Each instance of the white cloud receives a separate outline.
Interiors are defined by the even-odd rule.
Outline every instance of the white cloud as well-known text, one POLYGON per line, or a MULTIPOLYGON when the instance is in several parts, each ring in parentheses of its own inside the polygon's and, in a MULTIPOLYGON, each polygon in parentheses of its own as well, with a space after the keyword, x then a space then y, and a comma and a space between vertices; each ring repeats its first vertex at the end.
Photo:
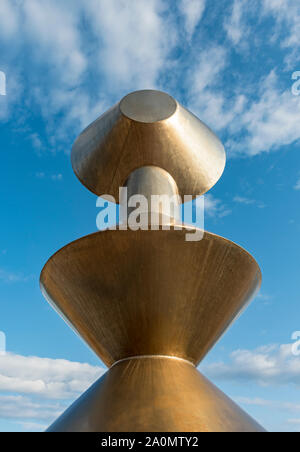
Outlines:
MULTIPOLYGON (((237 87, 232 91, 230 97, 227 96, 223 86, 223 79, 229 63, 229 54, 225 47, 219 46, 214 46, 207 49, 203 50, 195 60, 188 77, 188 102, 189 108, 212 128, 217 131, 223 131, 227 129, 233 133, 240 130, 243 116, 249 107, 249 102, 242 89, 237 87)), ((228 147, 232 148, 232 143, 228 142, 228 147)), ((243 151, 247 154, 247 148, 243 151)))
POLYGON ((23 432, 43 432, 47 429, 48 425, 35 422, 26 422, 22 421, 24 422, 18 422, 20 425, 23 432))
POLYGON ((259 209, 265 208, 265 204, 263 202, 257 201, 254 199, 249 198, 242 196, 238 196, 238 195, 233 198, 233 200, 234 202, 239 204, 250 205, 256 205, 259 209))
POLYGON ((16 10, 16 3, 11 0, 1 0, 0 5, 0 37, 10 39, 16 31, 18 26, 18 14, 16 10))
POLYGON ((300 59, 297 51, 300 46, 299 38, 300 32, 300 5, 298 0, 264 0, 260 1, 256 0, 249 2, 249 0, 234 0, 230 17, 225 19, 224 24, 224 28, 233 45, 237 47, 242 44, 243 50, 249 43, 249 39, 253 40, 260 39, 255 32, 255 28, 249 24, 249 18, 255 18, 257 23, 272 17, 276 25, 269 28, 265 28, 265 37, 269 42, 273 44, 279 41, 282 48, 290 50, 285 59, 289 67, 296 61, 300 59))
POLYGON ((24 420, 29 419, 45 421, 51 421, 57 418, 61 413, 64 408, 62 404, 54 402, 53 403, 34 401, 28 397, 20 396, 21 395, 14 396, 0 395, 0 417, 6 420, 10 419, 17 420, 24 420))
POLYGON ((223 72, 228 63, 227 58, 227 52, 225 48, 221 46, 213 46, 200 52, 197 58, 194 63, 191 75, 192 87, 192 94, 201 94, 205 89, 210 88, 215 85, 218 80, 222 79, 223 72))
POLYGON ((249 4, 249 0, 234 0, 230 17, 225 19, 224 23, 224 27, 228 37, 231 42, 236 46, 240 44, 241 40, 245 40, 249 33, 249 28, 246 24, 245 17, 246 10, 248 9, 249 4))
MULTIPOLYGON (((274 70, 268 76, 259 81, 258 86, 257 100, 252 100, 246 98, 243 94, 238 95, 234 98, 234 106, 232 109, 227 103, 224 95, 216 92, 206 90, 199 94, 199 98, 206 100, 206 106, 203 110, 203 116, 206 121, 218 130, 226 128, 231 134, 231 139, 228 140, 225 146, 231 156, 238 154, 244 154, 252 156, 265 152, 276 150, 283 146, 290 145, 296 143, 300 140, 300 130, 299 126, 300 118, 300 98, 292 95, 291 89, 284 90, 280 89, 278 77, 274 70)), ((200 110, 198 103, 198 111, 200 110)))
POLYGON ((235 196, 233 200, 237 203, 249 205, 257 203, 256 202, 256 201, 252 199, 245 197, 239 196, 235 196))
POLYGON ((295 403, 278 401, 269 400, 258 398, 236 397, 235 396, 235 401, 240 404, 252 406, 266 407, 272 409, 277 409, 281 411, 286 411, 295 413, 300 412, 300 405, 299 403, 295 403))
POLYGON ((205 197, 205 205, 204 203, 205 209, 205 215, 216 218, 216 217, 221 218, 230 215, 231 211, 232 210, 228 209, 226 205, 224 205, 222 201, 213 197, 211 194, 206 194, 205 197))
POLYGON ((41 139, 37 133, 32 133, 34 134, 31 134, 29 138, 30 138, 33 148, 38 152, 36 153, 40 153, 41 149, 42 151, 43 145, 41 139))
MULTIPOLYGON (((2 9, 9 9, 10 22, 17 25, 1 29, 6 38, 13 37, 14 46, 5 48, 15 74, 19 69, 14 63, 19 61, 19 54, 26 52, 30 86, 26 93, 26 101, 38 107, 47 121, 48 135, 54 132, 53 147, 71 131, 74 135, 112 104, 120 96, 133 89, 158 87, 161 70, 168 68, 168 59, 176 41, 175 18, 171 19, 166 0, 141 0, 128 2, 127 0, 91 0, 87 2, 80 0, 28 0, 24 2, 5 2, 1 4, 2 9), (55 116, 62 113, 64 118, 55 123, 55 116)), ((4 113, 1 106, 2 120, 8 117, 9 112, 4 113)))
POLYGON ((188 80, 188 92, 189 108, 215 130, 229 132, 232 138, 227 140, 226 147, 230 155, 243 154, 253 156, 261 153, 279 149, 280 147, 293 144, 300 140, 300 97, 292 96, 291 88, 285 89, 280 88, 280 81, 275 70, 258 80, 255 86, 248 87, 247 91, 243 85, 238 85, 228 94, 223 84, 223 76, 230 62, 228 52, 224 47, 214 46, 202 51, 192 66, 188 80), (252 98, 248 93, 252 90, 252 98))
POLYGON ((219 130, 224 128, 242 111, 245 99, 243 95, 236 97, 233 102, 227 102, 224 93, 217 87, 222 85, 222 79, 225 69, 228 64, 228 54, 225 48, 221 46, 213 46, 202 51, 195 59, 194 63, 190 71, 188 79, 188 100, 189 108, 212 127, 219 130))
POLYGON ((22 429, 26 431, 42 431, 66 410, 68 406, 104 373, 104 369, 86 364, 59 359, 54 359, 35 357, 28 357, 12 354, 0 355, 0 418, 7 420, 13 420, 21 425, 22 429))
MULTIPOLYGON (((263 12, 273 16, 278 28, 277 32, 281 37, 281 43, 282 47, 289 48, 296 51, 300 46, 300 42, 299 38, 300 34, 300 5, 298 0, 263 0, 263 12)), ((289 61, 292 55, 294 59, 299 60, 299 55, 294 51, 288 58, 289 61)))
POLYGON ((101 44, 97 58, 97 64, 101 65, 103 71, 116 83, 120 82, 128 86, 132 86, 136 88, 152 88, 157 85, 157 79, 160 71, 165 65, 169 54, 175 43, 175 31, 167 17, 162 18, 162 13, 166 14, 167 3, 163 0, 141 0, 137 1, 117 0, 104 0, 100 2, 96 0, 86 1, 86 12, 89 16, 93 32, 101 44))
POLYGON ((178 5, 180 12, 184 15, 185 25, 185 30, 190 38, 193 34, 197 25, 200 21, 204 13, 206 5, 206 0, 180 0, 178 5))
POLYGON ((50 399, 66 399, 71 398, 84 391, 98 378, 103 374, 104 369, 99 367, 69 361, 35 357, 27 357, 11 354, 0 356, 0 392, 9 392, 25 394, 31 394, 50 399))
MULTIPOLYGON (((193 48, 188 56, 174 56, 173 52, 182 34, 167 0, 91 0, 87 2, 80 0, 28 0, 24 2, 3 0, 0 7, 3 13, 0 17, 0 32, 4 39, 8 67, 2 69, 7 74, 7 96, 0 97, 0 120, 7 120, 17 102, 25 91, 26 111, 37 109, 45 119, 48 142, 43 143, 35 133, 31 133, 32 145, 39 151, 45 148, 52 150, 60 149, 67 152, 71 141, 83 128, 128 91, 141 88, 160 88, 162 84, 179 87, 184 83, 177 79, 182 62, 190 68, 185 73, 188 107, 215 130, 229 132, 233 138, 226 143, 231 155, 238 154, 254 155, 297 142, 300 138, 299 124, 300 114, 300 97, 292 96, 289 89, 285 90, 280 89, 275 71, 250 86, 245 87, 240 80, 236 85, 224 83, 224 75, 232 62, 230 50, 210 40, 210 44, 193 48), (20 69, 20 54, 26 54, 28 59, 28 70, 20 69), (31 86, 26 86, 25 71, 31 86), (249 92, 255 95, 250 99, 249 92)), ((291 32, 281 43, 290 50, 298 49, 298 35, 299 1, 288 0, 288 8, 282 1, 264 0, 258 11, 259 20, 272 14, 279 25, 283 23, 291 32)), ((236 45, 249 38, 248 11, 250 2, 243 0, 234 0, 232 13, 224 24, 229 39, 236 45)), ((181 0, 177 5, 184 16, 186 35, 193 33, 204 12, 206 2, 198 0, 181 0)))
POLYGON ((235 118, 248 135, 247 139, 242 143, 235 143, 232 149, 241 152, 246 152, 253 156, 264 151, 275 150, 282 146, 297 142, 300 138, 300 130, 299 126, 300 118, 300 99, 292 95, 290 89, 283 91, 278 87, 279 83, 276 73, 273 70, 267 77, 262 80, 260 84, 260 96, 258 100, 251 103, 249 107, 240 118, 235 118))
POLYGON ((254 382, 264 386, 270 385, 289 384, 293 383, 298 386, 300 385, 300 357, 294 356, 292 352, 292 344, 285 344, 280 346, 276 345, 261 347, 254 350, 238 350, 230 354, 230 363, 216 363, 203 368, 204 372, 211 378, 217 380, 241 381, 254 382))
POLYGON ((37 58, 48 61, 48 65, 49 69, 54 65, 60 69, 60 78, 58 82, 73 86, 79 82, 82 75, 87 66, 86 58, 81 48, 81 39, 79 29, 79 25, 80 17, 78 8, 76 7, 77 1, 73 1, 67 0, 63 2, 56 0, 26 0, 22 5, 22 11, 24 15, 24 24, 23 28, 26 34, 27 39, 33 44, 32 49, 37 58))
POLYGON ((300 418, 298 419, 290 419, 287 421, 289 424, 296 425, 300 425, 300 418))

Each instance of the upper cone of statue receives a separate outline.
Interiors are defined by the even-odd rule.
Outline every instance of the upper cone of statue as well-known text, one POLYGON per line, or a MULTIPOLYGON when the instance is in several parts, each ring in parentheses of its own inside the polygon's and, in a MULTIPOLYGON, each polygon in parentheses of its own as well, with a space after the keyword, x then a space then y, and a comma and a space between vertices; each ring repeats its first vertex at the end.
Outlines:
POLYGON ((131 172, 140 167, 152 165, 159 167, 167 171, 176 181, 181 196, 188 195, 199 196, 207 192, 220 178, 224 170, 226 157, 223 145, 217 137, 205 124, 166 93, 150 90, 144 90, 129 94, 85 129, 77 139, 72 150, 72 163, 75 173, 81 182, 90 190, 99 196, 107 194, 114 196, 118 203, 119 187, 123 186, 131 172))

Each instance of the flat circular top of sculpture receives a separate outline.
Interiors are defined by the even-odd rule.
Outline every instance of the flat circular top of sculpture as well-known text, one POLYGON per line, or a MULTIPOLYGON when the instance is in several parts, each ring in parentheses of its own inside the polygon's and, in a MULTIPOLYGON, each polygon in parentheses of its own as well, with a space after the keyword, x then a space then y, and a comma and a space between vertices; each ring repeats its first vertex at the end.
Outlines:
POLYGON ((163 92, 152 90, 142 90, 131 93, 122 99, 120 103, 120 110, 124 116, 136 122, 149 123, 153 123, 165 120, 172 116, 176 112, 177 106, 177 102, 169 95, 163 92))

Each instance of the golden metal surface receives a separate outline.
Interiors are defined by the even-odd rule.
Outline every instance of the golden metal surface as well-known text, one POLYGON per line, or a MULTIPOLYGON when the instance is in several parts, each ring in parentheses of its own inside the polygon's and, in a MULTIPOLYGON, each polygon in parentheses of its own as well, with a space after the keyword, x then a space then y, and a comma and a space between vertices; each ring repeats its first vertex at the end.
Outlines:
POLYGON ((129 356, 154 354, 178 356, 198 364, 249 301, 260 284, 261 276, 257 263, 247 252, 230 241, 207 232, 200 242, 185 242, 184 231, 171 231, 109 231, 94 233, 67 246, 53 256, 46 265, 41 276, 41 284, 46 297, 63 315, 79 334, 108 366, 121 359, 129 356))
POLYGON ((90 125, 77 139, 72 150, 72 163, 75 174, 88 189, 100 196, 106 194, 114 196, 118 203, 119 197, 119 188, 124 185, 131 172, 140 167, 153 165, 164 169, 175 179, 181 196, 188 195, 198 196, 208 191, 220 178, 225 166, 225 152, 222 144, 212 131, 190 112, 165 93, 149 90, 132 93, 90 125))
MULTIPOLYGON (((98 232, 71 243, 55 254, 44 267, 41 276, 41 288, 46 298, 68 323, 111 369, 50 427, 49 431, 147 432, 261 432, 262 428, 194 369, 230 325, 247 305, 260 286, 261 273, 255 260, 243 249, 228 240, 207 232, 201 241, 186 242, 185 237, 190 228, 178 230, 173 225, 170 230, 124 230, 98 232)), ((225 163, 225 153, 221 142, 204 124, 167 94, 148 90, 132 93, 88 127, 75 142, 72 152, 72 162, 75 173, 84 185, 97 195, 112 194, 119 201, 119 188, 126 184, 129 194, 143 194, 148 201, 153 194, 201 195, 210 189, 222 174, 225 163)), ((160 217, 157 224, 176 224, 177 215, 168 214, 164 208, 156 207, 160 217)))
POLYGON ((258 424, 189 364, 174 360, 159 358, 133 360, 120 363, 111 369, 99 380, 49 428, 48 432, 264 432, 263 428, 258 424))

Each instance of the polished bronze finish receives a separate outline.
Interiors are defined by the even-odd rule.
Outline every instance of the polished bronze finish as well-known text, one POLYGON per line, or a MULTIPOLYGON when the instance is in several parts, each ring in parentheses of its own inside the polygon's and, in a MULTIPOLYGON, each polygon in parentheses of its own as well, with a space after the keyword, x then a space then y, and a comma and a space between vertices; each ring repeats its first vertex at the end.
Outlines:
MULTIPOLYGON (((163 169, 153 166, 144 166, 132 172, 126 182, 126 186, 127 190, 126 194, 127 198, 133 200, 134 207, 126 209, 127 211, 123 213, 122 207, 120 210, 120 223, 127 222, 130 213, 134 210, 135 204, 135 199, 136 195, 143 195, 147 202, 147 208, 145 212, 143 208, 139 209, 144 217, 147 229, 149 225, 165 225, 176 224, 176 222, 181 221, 181 212, 180 208, 181 200, 178 192, 178 188, 174 179, 163 169), (153 203, 153 196, 158 196, 161 202, 153 203), (163 199, 160 198, 163 193, 163 199), (154 213, 158 214, 154 217, 154 213), (167 205, 164 202, 166 199, 167 205)), ((121 200, 121 205, 125 205, 127 200, 121 200)))
MULTIPOLYGON (((188 432, 261 432, 262 428, 200 374, 195 368, 250 301, 260 286, 261 272, 255 260, 241 247, 221 237, 205 232, 202 240, 191 242, 184 240, 191 227, 178 228, 178 216, 170 214, 162 207, 158 230, 123 230, 123 216, 119 229, 95 233, 71 243, 52 256, 41 273, 41 288, 46 298, 67 322, 111 369, 97 382, 50 427, 49 431, 135 432, 139 431, 188 432)), ((98 195, 112 195, 119 200, 119 186, 126 186, 129 196, 142 194, 147 201, 154 195, 182 196, 187 195, 197 196, 209 190, 221 176, 225 162, 224 149, 217 137, 200 121, 167 94, 150 90, 132 93, 95 122, 80 135, 73 147, 72 160, 74 171, 85 186, 98 195)))
POLYGON ((221 176, 225 165, 225 152, 222 144, 209 128, 191 113, 166 94, 151 90, 132 93, 90 125, 77 139, 72 150, 72 163, 75 174, 88 189, 100 196, 105 194, 112 195, 118 202, 119 198, 119 188, 124 185, 131 172, 140 167, 152 165, 159 167, 167 171, 176 181, 181 196, 188 195, 199 196, 208 191, 218 180, 221 176))
POLYGON ((80 398, 49 428, 49 432, 263 432, 263 429, 234 403, 213 385, 190 364, 176 360, 165 358, 142 358, 122 362, 113 367, 80 398))
POLYGON ((252 297, 260 283, 261 276, 257 263, 248 253, 230 241, 209 233, 200 242, 185 242, 185 231, 171 231, 111 231, 99 232, 81 239, 67 246, 52 257, 42 272, 41 284, 48 299, 74 327, 79 334, 108 366, 123 358, 136 355, 172 355, 186 359, 198 364, 252 297))

